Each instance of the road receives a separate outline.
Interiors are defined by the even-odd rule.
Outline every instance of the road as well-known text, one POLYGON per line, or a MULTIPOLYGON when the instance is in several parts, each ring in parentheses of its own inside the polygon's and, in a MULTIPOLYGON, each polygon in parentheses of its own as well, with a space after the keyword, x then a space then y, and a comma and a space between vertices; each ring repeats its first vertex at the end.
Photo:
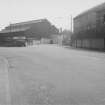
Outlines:
POLYGON ((1 47, 0 50, 0 104, 3 105, 105 105, 105 54, 100 52, 92 52, 79 50, 63 48, 58 46, 52 45, 35 45, 37 46, 22 48, 24 47, 18 48, 13 47, 15 48, 8 47, 10 48, 5 48, 1 47))

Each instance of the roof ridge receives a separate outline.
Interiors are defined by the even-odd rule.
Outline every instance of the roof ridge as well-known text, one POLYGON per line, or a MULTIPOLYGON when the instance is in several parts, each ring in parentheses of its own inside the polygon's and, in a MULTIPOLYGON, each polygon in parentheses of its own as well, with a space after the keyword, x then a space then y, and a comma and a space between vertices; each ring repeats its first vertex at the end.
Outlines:
POLYGON ((36 19, 38 20, 33 20, 27 21, 16 23, 11 24, 11 26, 18 25, 23 25, 28 24, 41 22, 45 20, 46 19, 36 19))

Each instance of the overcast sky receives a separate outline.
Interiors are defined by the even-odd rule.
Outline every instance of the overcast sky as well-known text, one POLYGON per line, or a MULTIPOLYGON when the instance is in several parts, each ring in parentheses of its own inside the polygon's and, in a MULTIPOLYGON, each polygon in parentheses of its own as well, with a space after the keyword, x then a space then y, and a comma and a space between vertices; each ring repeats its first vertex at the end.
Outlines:
POLYGON ((0 28, 2 28, 10 23, 13 23, 25 21, 38 19, 45 18, 49 19, 50 22, 55 25, 59 28, 60 27, 70 29, 70 21, 71 23, 70 16, 72 15, 74 17, 80 13, 92 7, 104 2, 105 0, 0 0, 0 28))

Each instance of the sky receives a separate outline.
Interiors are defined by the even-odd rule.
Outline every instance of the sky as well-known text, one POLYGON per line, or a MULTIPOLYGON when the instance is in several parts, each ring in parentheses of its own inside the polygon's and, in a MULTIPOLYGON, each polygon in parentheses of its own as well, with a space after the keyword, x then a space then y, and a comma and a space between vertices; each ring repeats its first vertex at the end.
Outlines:
POLYGON ((3 28, 11 23, 16 23, 26 21, 40 19, 46 18, 54 25, 58 28, 62 27, 64 29, 71 29, 71 16, 74 17, 81 13, 82 12, 86 10, 104 2, 105 2, 105 0, 0 0, 0 29, 4 29, 3 28))

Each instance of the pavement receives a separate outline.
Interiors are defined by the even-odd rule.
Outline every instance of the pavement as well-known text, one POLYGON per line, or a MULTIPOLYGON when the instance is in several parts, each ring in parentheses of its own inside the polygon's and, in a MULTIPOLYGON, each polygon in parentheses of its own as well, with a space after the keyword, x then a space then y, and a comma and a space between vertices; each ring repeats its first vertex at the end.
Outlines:
POLYGON ((10 97, 9 84, 8 71, 8 63, 6 59, 2 57, 0 57, 0 103, 1 105, 5 105, 10 103, 10 97))
POLYGON ((0 104, 3 105, 105 105, 105 53, 84 51, 81 50, 69 49, 53 45, 34 45, 36 46, 28 47, 15 47, 3 48, 5 47, 0 48, 0 104))

